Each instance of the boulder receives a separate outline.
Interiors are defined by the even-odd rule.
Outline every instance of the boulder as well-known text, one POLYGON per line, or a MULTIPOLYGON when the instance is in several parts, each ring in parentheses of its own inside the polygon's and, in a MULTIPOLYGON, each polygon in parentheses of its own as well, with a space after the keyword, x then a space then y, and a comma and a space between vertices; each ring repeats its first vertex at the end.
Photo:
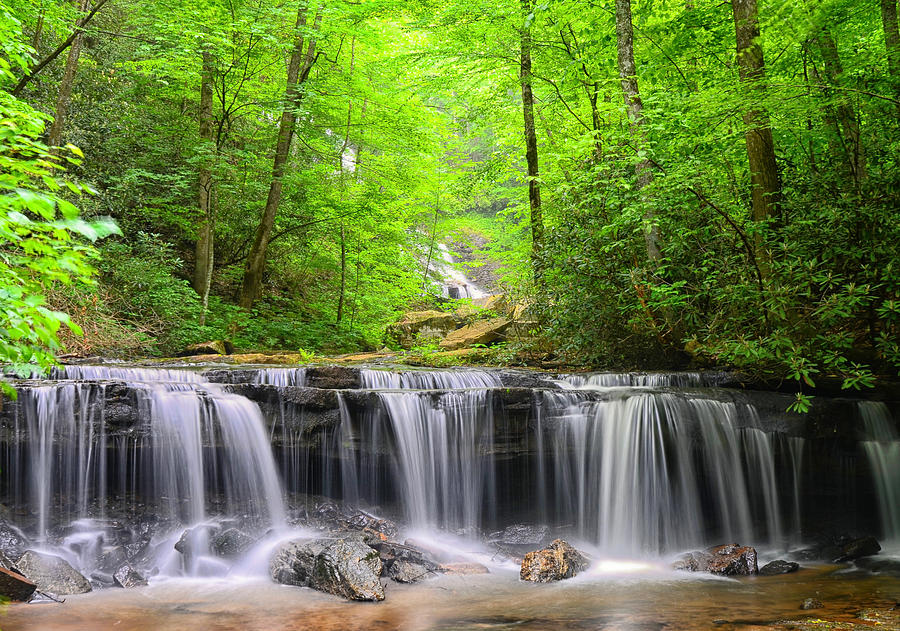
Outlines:
POLYGON ((453 314, 432 310, 419 312, 411 312, 405 313, 400 321, 389 326, 387 330, 388 337, 395 340, 402 348, 411 348, 421 342, 438 341, 456 328, 460 324, 453 314))
POLYGON ((38 590, 60 595, 78 594, 93 591, 90 582, 66 561, 60 557, 28 550, 16 561, 16 566, 25 576, 36 584, 38 590))
POLYGON ((148 584, 145 578, 136 570, 130 565, 126 564, 121 567, 114 573, 113 577, 115 585, 122 588, 131 588, 145 586, 148 584))
POLYGON ((397 582, 402 583, 413 583, 428 577, 434 571, 424 565, 404 560, 398 560, 391 564, 386 573, 388 577, 397 582))
POLYGON ((213 340, 188 346, 178 355, 183 356, 216 355, 229 355, 233 352, 234 348, 230 342, 222 340, 213 340))
POLYGON ((11 558, 18 558, 25 550, 28 544, 26 538, 19 529, 4 521, 0 521, 0 552, 2 552, 11 558))
POLYGON ((499 316, 512 316, 516 307, 510 303, 505 294, 494 294, 485 297, 474 299, 472 302, 473 305, 485 311, 490 311, 499 316))
POLYGON ((270 574, 275 581, 282 584, 308 587, 352 600, 380 601, 384 599, 384 589, 380 579, 382 571, 382 563, 378 552, 361 541, 352 539, 320 539, 308 541, 291 541, 284 544, 276 551, 270 563, 270 574))
POLYGON ((556 538, 547 548, 527 553, 522 562, 520 573, 520 579, 536 582, 551 582, 573 577, 588 567, 588 560, 580 553, 565 541, 556 538))
POLYGON ((685 554, 672 564, 673 569, 696 572, 706 572, 726 576, 753 575, 758 574, 757 554, 755 548, 734 544, 727 544, 709 548, 703 551, 696 551, 685 554))
POLYGON ((840 534, 825 539, 808 548, 803 549, 794 554, 795 558, 801 561, 821 560, 835 562, 844 562, 853 561, 860 558, 877 554, 882 548, 873 536, 857 537, 847 534, 840 534))
POLYGON ((846 562, 874 555, 880 553, 881 547, 877 540, 871 536, 851 540, 841 547, 841 552, 834 560, 837 562, 846 562))
POLYGON ((0 552, 0 568, 15 571, 15 566, 14 562, 1 551, 0 552))
POLYGON ((229 528, 214 535, 210 542, 210 548, 213 553, 218 556, 228 558, 234 558, 240 555, 252 546, 255 542, 254 538, 242 531, 235 528, 229 528))
POLYGON ((179 539, 174 545, 175 550, 181 553, 188 562, 196 556, 205 554, 209 548, 210 543, 213 537, 219 532, 219 528, 215 526, 205 525, 200 525, 185 530, 179 539))
POLYGON ((775 560, 761 567, 758 572, 760 576, 770 576, 786 574, 798 571, 800 567, 798 563, 781 560, 775 560))
POLYGON ((868 557, 864 557, 855 561, 855 566, 877 574, 883 574, 900 578, 900 560, 887 558, 868 557))
POLYGON ((542 525, 514 524, 501 531, 493 533, 487 537, 488 542, 502 549, 526 552, 542 546, 546 546, 551 540, 549 527, 542 525))
POLYGON ((113 573, 120 567, 126 564, 129 557, 128 552, 125 546, 117 546, 104 551, 101 555, 99 560, 98 567, 103 573, 113 573))
POLYGON ((10 600, 27 602, 38 587, 35 583, 23 576, 6 568, 0 568, 0 597, 10 600))
POLYGON ((815 598, 808 598, 803 601, 800 607, 803 610, 808 610, 824 608, 824 604, 822 601, 815 598))
POLYGON ((378 541, 367 544, 378 551, 383 564, 383 574, 396 582, 405 583, 417 582, 441 570, 438 563, 429 557, 425 551, 414 546, 384 541, 378 541))
POLYGON ((486 320, 478 321, 451 332, 440 342, 440 347, 445 350, 455 350, 472 346, 478 344, 487 345, 505 339, 505 334, 511 324, 510 320, 504 317, 499 317, 486 320))

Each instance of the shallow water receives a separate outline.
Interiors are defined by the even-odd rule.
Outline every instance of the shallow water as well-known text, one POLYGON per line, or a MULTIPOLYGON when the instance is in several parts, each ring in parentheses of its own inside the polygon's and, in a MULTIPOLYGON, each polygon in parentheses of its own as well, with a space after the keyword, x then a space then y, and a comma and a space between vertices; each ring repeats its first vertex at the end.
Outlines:
POLYGON ((67 598, 64 604, 11 605, 0 619, 3 631, 73 631, 77 630, 156 631, 172 629, 197 629, 217 631, 363 630, 445 631, 469 629, 523 629, 531 631, 563 629, 668 630, 749 629, 763 627, 778 620, 815 618, 833 621, 855 621, 861 609, 893 607, 900 597, 900 579, 852 574, 833 566, 805 569, 793 575, 735 580, 664 573, 638 566, 611 565, 559 584, 533 584, 521 582, 512 570, 495 570, 491 575, 438 577, 417 585, 388 584, 386 601, 379 603, 351 603, 308 589, 280 586, 261 579, 238 580, 165 579, 134 590, 113 589, 67 598), (800 603, 811 596, 824 602, 826 608, 807 612, 799 610, 800 603))

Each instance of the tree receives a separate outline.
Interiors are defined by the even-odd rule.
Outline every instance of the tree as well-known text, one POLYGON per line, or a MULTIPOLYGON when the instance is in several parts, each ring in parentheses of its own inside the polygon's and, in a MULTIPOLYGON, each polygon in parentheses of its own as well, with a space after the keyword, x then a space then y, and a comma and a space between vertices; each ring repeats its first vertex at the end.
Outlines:
POLYGON ((532 259, 535 279, 540 283, 541 253, 544 235, 543 213, 541 204, 540 179, 537 138, 535 129, 532 63, 532 45, 531 24, 534 20, 531 0, 521 0, 524 18, 524 22, 520 32, 520 79, 524 125, 525 152, 527 167, 532 245, 532 259))

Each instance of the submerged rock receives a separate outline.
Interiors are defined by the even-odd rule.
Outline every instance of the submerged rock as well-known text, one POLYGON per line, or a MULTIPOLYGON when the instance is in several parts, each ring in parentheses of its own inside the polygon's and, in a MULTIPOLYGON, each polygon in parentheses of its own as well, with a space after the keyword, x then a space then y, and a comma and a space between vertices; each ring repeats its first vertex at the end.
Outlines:
POLYGON ((815 598, 808 598, 803 601, 800 607, 803 610, 808 610, 824 608, 824 604, 822 601, 815 598))
POLYGON ((726 576, 754 575, 758 573, 757 551, 752 547, 735 544, 726 544, 709 548, 705 550, 686 553, 672 564, 673 569, 694 572, 706 572, 726 576))
POLYGON ((793 556, 800 560, 818 560, 835 562, 839 563, 853 561, 860 558, 874 555, 881 551, 881 547, 876 539, 872 536, 856 537, 846 534, 831 537, 814 545, 798 552, 793 556))
POLYGON ((781 560, 775 560, 763 566, 758 572, 760 576, 770 576, 786 574, 798 571, 800 567, 798 563, 781 560))
POLYGON ((5 568, 0 568, 0 597, 10 600, 27 602, 37 588, 37 585, 32 581, 12 570, 5 568))
POLYGON ((522 562, 520 573, 520 579, 535 582, 551 582, 573 577, 588 567, 588 560, 579 552, 565 541, 556 538, 547 548, 527 553, 522 562))
POLYGON ((466 575, 489 574, 490 572, 488 568, 482 564, 471 562, 459 562, 457 563, 446 563, 439 566, 439 571, 451 575, 466 575))
POLYGON ((145 578, 136 570, 130 565, 125 564, 118 569, 113 576, 115 585, 122 588, 131 588, 145 586, 148 584, 145 578))
POLYGON ((26 550, 16 563, 16 566, 25 576, 36 584, 38 590, 60 595, 78 594, 93 591, 90 582, 66 561, 60 557, 31 550, 26 550))
POLYGON ((384 601, 384 588, 380 580, 383 565, 378 552, 361 541, 350 539, 320 539, 309 541, 292 541, 284 544, 275 553, 270 563, 270 576, 280 584, 308 587, 352 600, 384 601))

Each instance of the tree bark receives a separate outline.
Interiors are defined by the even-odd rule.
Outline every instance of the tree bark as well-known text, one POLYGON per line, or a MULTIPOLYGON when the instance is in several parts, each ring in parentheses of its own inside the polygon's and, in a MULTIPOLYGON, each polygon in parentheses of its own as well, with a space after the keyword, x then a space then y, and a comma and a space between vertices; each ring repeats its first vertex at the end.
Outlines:
MULTIPOLYGON (((281 117, 269 192, 246 264, 239 300, 240 307, 251 308, 258 294, 266 262, 267 249, 282 195, 284 174, 296 122, 296 106, 300 98, 299 87, 305 80, 315 60, 316 39, 311 39, 304 57, 304 38, 301 31, 306 25, 306 6, 302 3, 298 11, 296 26, 298 32, 288 66, 284 108, 281 117)), ((317 30, 322 17, 321 8, 316 16, 313 29, 317 30)))
POLYGON ((836 44, 827 27, 821 31, 816 38, 817 43, 824 62, 827 84, 838 88, 835 110, 835 129, 841 141, 845 160, 847 174, 853 181, 858 191, 861 184, 866 178, 867 170, 865 149, 862 143, 860 129, 856 112, 851 100, 840 90, 841 77, 843 73, 843 69, 836 44))
MULTIPOLYGON (((535 279, 539 281, 541 274, 541 254, 544 238, 544 232, 539 175, 538 148, 534 116, 534 97, 532 87, 532 38, 529 24, 524 24, 520 32, 520 81, 522 97, 527 170, 529 185, 529 200, 532 241, 532 262, 535 279)), ((527 20, 531 12, 531 0, 522 0, 523 19, 527 20)))
MULTIPOLYGON (((900 102, 900 27, 898 27, 898 13, 897 0, 881 0, 880 4, 884 35, 888 60, 889 75, 893 84, 895 99, 900 102)), ((897 108, 900 115, 900 103, 897 108)))
MULTIPOLYGON (((646 146, 646 136, 644 128, 643 106, 639 90, 634 57, 633 30, 631 4, 631 0, 616 0, 616 24, 618 69, 624 98, 631 128, 638 147, 646 146)), ((653 209, 648 205, 643 216, 647 224, 644 233, 648 259, 654 263, 662 259, 659 247, 659 230, 653 209)), ((652 167, 649 160, 645 159, 638 162, 635 168, 637 190, 641 191, 652 182, 652 167)))
POLYGON ((206 155, 214 141, 213 108, 213 86, 214 60, 211 52, 205 49, 202 53, 202 61, 199 124, 199 136, 204 148, 203 162, 199 170, 198 187, 198 206, 200 213, 200 223, 195 250, 195 266, 192 281, 193 288, 202 298, 204 305, 203 315, 204 319, 211 283, 214 260, 213 172, 210 156, 206 155))
MULTIPOLYGON (((64 127, 81 49, 82 38, 80 29, 73 40, 68 54, 63 76, 61 80, 56 106, 55 116, 48 135, 48 146, 53 147, 60 146, 62 141, 62 132, 64 127)), ((78 0, 78 7, 80 11, 85 12, 90 8, 90 0, 78 0)))
POLYGON ((336 323, 341 323, 343 316, 345 299, 346 283, 346 245, 344 224, 341 221, 340 228, 341 250, 341 279, 339 297, 336 318, 336 323))
POLYGON ((763 98, 765 89, 765 63, 762 49, 759 43, 760 34, 756 0, 732 0, 733 19, 735 24, 737 59, 740 81, 747 86, 748 100, 753 103, 744 113, 745 139, 751 176, 752 196, 752 216, 755 221, 761 221, 777 215, 780 198, 780 186, 774 149, 774 143, 767 112, 754 104, 763 98))

